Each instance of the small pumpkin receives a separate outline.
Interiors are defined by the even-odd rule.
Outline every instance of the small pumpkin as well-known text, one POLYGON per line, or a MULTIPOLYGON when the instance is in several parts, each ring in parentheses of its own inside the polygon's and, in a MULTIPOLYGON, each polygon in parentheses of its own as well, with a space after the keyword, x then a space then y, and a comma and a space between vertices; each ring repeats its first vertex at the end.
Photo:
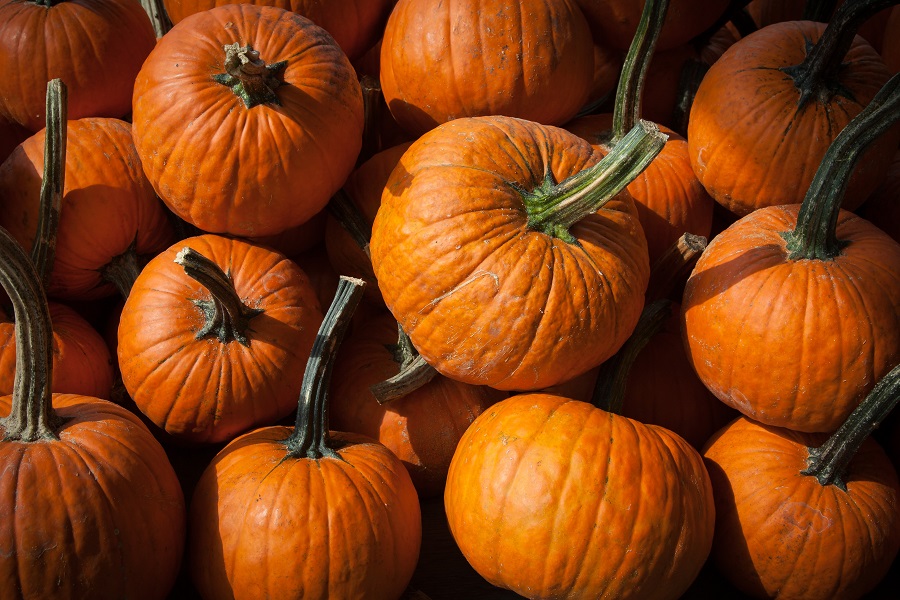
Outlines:
POLYGON ((304 375, 295 427, 272 426, 252 431, 229 443, 205 470, 193 494, 190 513, 189 567, 192 580, 203 598, 257 599, 261 597, 318 599, 341 598, 398 599, 414 573, 421 542, 421 513, 416 491, 402 463, 384 446, 364 436, 328 430, 327 395, 332 360, 365 284, 358 280, 342 278, 333 302, 324 319, 304 375))

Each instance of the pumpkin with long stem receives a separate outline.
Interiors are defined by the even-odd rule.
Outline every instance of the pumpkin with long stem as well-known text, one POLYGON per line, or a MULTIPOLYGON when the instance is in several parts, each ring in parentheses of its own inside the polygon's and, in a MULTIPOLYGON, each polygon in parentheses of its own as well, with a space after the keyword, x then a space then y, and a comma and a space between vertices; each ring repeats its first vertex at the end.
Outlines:
POLYGON ((118 327, 118 360, 125 387, 140 410, 158 426, 179 439, 194 442, 224 442, 251 428, 270 424, 290 414, 301 383, 284 375, 302 370, 322 316, 320 304, 306 275, 296 264, 275 251, 239 240, 209 234, 180 241, 153 259, 140 274, 124 306, 118 327))
POLYGON ((269 426, 241 436, 224 448, 203 474, 195 490, 191 505, 190 573, 203 598, 257 599, 261 597, 318 599, 335 598, 398 599, 414 573, 421 541, 421 514, 416 491, 402 463, 385 447, 367 437, 329 430, 328 391, 334 357, 365 283, 342 277, 335 298, 324 319, 304 373, 295 427, 269 426))
MULTIPOLYGON (((635 200, 641 225, 647 239, 651 264, 685 232, 703 236, 709 236, 712 222, 713 202, 693 173, 688 156, 686 141, 670 129, 660 127, 669 138, 660 153, 627 188, 635 200)), ((647 0, 638 31, 627 56, 617 90, 613 114, 590 115, 567 124, 566 129, 587 140, 600 152, 605 154, 618 143, 640 118, 642 92, 656 42, 667 12, 668 0, 647 0)))
POLYGON ((900 365, 891 370, 829 438, 764 425, 742 416, 718 433, 704 450, 704 458, 712 480, 716 506, 716 529, 713 555, 720 571, 741 591, 754 597, 807 600, 862 597, 883 579, 900 547, 900 484, 888 455, 869 435, 900 400, 900 365))
MULTIPOLYGON (((843 4, 828 25, 811 21, 783 22, 766 27, 736 42, 710 69, 698 89, 691 111, 687 134, 691 164, 700 182, 715 200, 740 217, 764 206, 800 203, 829 146, 843 128, 867 105, 891 75, 876 51, 855 33, 867 18, 895 2, 891 0, 862 0, 843 4)), ((859 206, 884 177, 899 140, 900 128, 894 128, 873 144, 851 178, 844 200, 845 209, 859 206)))
POLYGON ((114 598, 131 597, 152 600, 166 599, 179 570, 185 535, 184 499, 178 481, 161 446, 134 414, 108 401, 74 394, 51 394, 52 367, 49 312, 38 275, 24 251, 7 232, 0 227, 0 282, 13 303, 16 324, 17 368, 13 395, 0 398, 0 469, 5 474, 0 480, 0 547, 0 598, 114 598))
POLYGON ((539 389, 571 378, 599 364, 615 352, 631 332, 641 311, 649 270, 646 246, 631 198, 623 189, 658 152, 665 138, 653 124, 642 122, 602 161, 587 142, 563 130, 507 117, 496 116, 451 120, 418 139, 403 156, 388 181, 372 230, 371 257, 384 301, 425 361, 443 374, 467 383, 487 385, 505 390, 539 389))
POLYGON ((826 432, 835 430, 873 387, 900 359, 900 245, 870 223, 840 208, 852 171, 867 147, 900 117, 900 76, 894 76, 871 102, 839 135, 827 152, 802 204, 761 208, 737 221, 710 243, 687 282, 683 303, 683 320, 688 357, 704 384, 721 400, 761 423, 807 432, 826 432))
MULTIPOLYGON (((699 453, 677 435, 661 427, 643 424, 587 403, 547 394, 520 394, 493 405, 474 421, 461 439, 450 466, 444 498, 449 527, 459 547, 472 567, 489 582, 531 598, 611 598, 674 599, 680 597, 699 573, 712 545, 714 518, 712 488, 699 453)), ((621 405, 621 389, 602 398, 610 406, 621 405)), ((642 320, 661 313, 651 304, 642 320)))

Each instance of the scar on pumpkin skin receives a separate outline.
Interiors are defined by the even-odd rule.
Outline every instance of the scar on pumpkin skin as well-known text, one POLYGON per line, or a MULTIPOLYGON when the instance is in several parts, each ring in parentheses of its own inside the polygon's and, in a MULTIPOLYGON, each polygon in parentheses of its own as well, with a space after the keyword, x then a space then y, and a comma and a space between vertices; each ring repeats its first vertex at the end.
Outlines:
POLYGON ((431 301, 418 311, 421 314, 426 309, 434 305, 458 291, 462 288, 472 283, 476 280, 484 276, 488 276, 493 278, 497 292, 499 292, 500 287, 499 278, 497 274, 493 272, 481 270, 475 272, 467 279, 446 293, 436 298, 431 301))

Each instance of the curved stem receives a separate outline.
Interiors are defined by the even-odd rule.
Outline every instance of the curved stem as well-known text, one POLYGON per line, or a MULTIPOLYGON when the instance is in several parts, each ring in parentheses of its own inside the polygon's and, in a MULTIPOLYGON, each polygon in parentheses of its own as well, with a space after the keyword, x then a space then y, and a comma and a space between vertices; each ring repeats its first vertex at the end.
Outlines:
POLYGON ((65 182, 65 169, 67 138, 67 86, 59 79, 54 79, 47 83, 46 108, 46 128, 45 133, 43 178, 40 191, 39 211, 37 231, 31 251, 31 259, 36 268, 43 285, 47 285, 54 262, 58 229, 65 182))
POLYGON ((379 404, 386 404, 391 401, 402 397, 418 389, 433 379, 438 372, 422 358, 414 347, 409 337, 398 323, 398 341, 396 345, 389 347, 399 367, 399 372, 394 376, 384 381, 370 386, 370 390, 379 404))
POLYGON ((52 377, 52 339, 50 317, 44 290, 33 264, 22 248, 6 230, 0 227, 0 283, 7 293, 13 306, 15 320, 16 362, 11 412, 8 416, 0 420, 4 433, 4 440, 27 442, 58 439, 55 429, 59 421, 52 407, 51 383, 52 377))
POLYGON ((803 107, 811 100, 815 98, 824 103, 841 89, 838 76, 844 58, 852 44, 856 32, 864 22, 879 11, 896 4, 896 0, 859 0, 846 2, 839 7, 820 38, 807 54, 806 59, 799 65, 780 69, 793 78, 795 84, 801 93, 798 102, 798 109, 803 107))
POLYGON ((370 257, 371 224, 368 223, 357 206, 343 189, 339 189, 335 195, 330 199, 327 205, 327 209, 350 235, 368 257, 370 257))
POLYGON ((289 456, 296 458, 307 458, 317 460, 324 457, 340 458, 328 440, 328 391, 334 359, 340 344, 350 324, 353 313, 362 297, 365 285, 365 281, 341 276, 336 293, 317 334, 303 378, 295 426, 291 435, 285 442, 289 456))
POLYGON ((862 403, 854 410, 841 426, 823 445, 816 448, 809 448, 808 467, 801 474, 815 476, 821 485, 835 485, 842 489, 847 490, 843 475, 852 459, 863 442, 889 414, 900 399, 900 365, 897 365, 879 381, 862 403))
POLYGON ((806 259, 830 260, 839 255, 844 244, 836 238, 836 226, 841 204, 851 175, 857 161, 870 144, 890 128, 900 117, 900 73, 891 78, 864 109, 839 133, 826 152, 800 208, 795 230, 781 234, 786 241, 790 260, 806 259))
POLYGON ((142 5, 152 24, 157 38, 161 38, 172 28, 172 24, 166 11, 162 0, 140 0, 142 5))
POLYGON ((679 283, 683 283, 688 276, 707 245, 707 238, 689 233, 685 233, 661 256, 657 260, 652 267, 647 290, 645 294, 645 301, 649 303, 661 299, 668 297, 673 293, 679 283))
POLYGON ((528 227, 571 243, 576 240, 568 231, 571 226, 586 216, 597 211, 639 175, 660 151, 668 138, 654 123, 640 120, 628 134, 597 164, 578 173, 557 184, 553 180, 552 173, 548 172, 542 185, 531 191, 512 185, 523 197, 528 217, 528 227))
POLYGON ((128 297, 135 281, 140 273, 141 268, 138 262, 138 256, 136 252, 136 238, 123 253, 112 258, 105 266, 101 268, 101 275, 104 280, 113 284, 124 299, 128 297))
POLYGON ((671 316, 673 304, 670 300, 662 299, 647 305, 642 312, 635 329, 620 350, 612 357, 603 363, 600 367, 591 402, 597 407, 616 414, 621 414, 626 386, 630 370, 640 352, 671 316))
POLYGON ((613 115, 612 135, 609 145, 615 145, 629 132, 640 119, 641 98, 646 73, 652 58, 657 39, 664 23, 669 0, 646 0, 636 32, 625 58, 617 89, 613 115))
POLYGON ((247 335, 252 318, 262 313, 261 309, 254 309, 244 305, 238 296, 230 277, 218 265, 190 247, 184 247, 176 256, 174 262, 182 266, 187 274, 206 288, 212 296, 212 301, 192 300, 206 315, 206 323, 196 334, 197 340, 209 336, 216 336, 223 344, 234 340, 245 346, 250 347, 250 340, 247 335))
POLYGON ((260 58, 259 53, 250 46, 241 47, 238 42, 224 46, 225 54, 224 66, 226 73, 212 75, 213 80, 230 88, 244 103, 248 109, 263 104, 270 104, 281 105, 280 101, 274 90, 283 84, 283 74, 287 66, 287 61, 282 61, 268 65, 260 58))

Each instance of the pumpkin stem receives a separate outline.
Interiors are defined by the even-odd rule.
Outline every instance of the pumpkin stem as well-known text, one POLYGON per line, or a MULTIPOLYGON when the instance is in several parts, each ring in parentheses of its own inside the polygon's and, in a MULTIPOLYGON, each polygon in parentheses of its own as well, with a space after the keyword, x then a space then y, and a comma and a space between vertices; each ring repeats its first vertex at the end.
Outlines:
POLYGON ((52 341, 50 315, 44 290, 34 265, 21 247, 7 231, 0 226, 0 281, 12 304, 15 318, 16 362, 11 411, 8 417, 0 419, 5 441, 32 442, 42 440, 58 440, 55 428, 61 423, 52 407, 51 381, 52 377, 52 341))
POLYGON ((224 66, 226 73, 212 75, 213 80, 230 88, 244 103, 248 109, 263 104, 269 104, 281 105, 280 101, 275 92, 276 88, 283 84, 283 75, 287 65, 287 61, 282 61, 268 65, 260 58, 259 53, 250 46, 241 47, 238 42, 224 46, 225 54, 224 66))
POLYGON ((394 359, 399 365, 399 372, 394 376, 384 381, 370 386, 370 390, 379 404, 384 405, 391 401, 402 397, 418 389, 433 379, 438 372, 422 358, 414 347, 409 337, 398 323, 398 343, 387 347, 392 354, 394 359))
POLYGON ((795 230, 781 234, 786 241, 790 259, 795 260, 807 259, 830 260, 839 255, 846 244, 836 238, 836 226, 842 201, 854 166, 868 146, 892 126, 900 117, 900 75, 894 75, 884 86, 867 106, 839 133, 826 152, 801 205, 795 230))
POLYGON ((295 427, 289 438, 285 441, 288 456, 316 460, 326 457, 341 459, 329 442, 328 405, 328 392, 334 360, 339 346, 350 324, 353 312, 362 298, 365 284, 363 280, 341 276, 336 293, 317 334, 303 378, 295 427))
POLYGON ((682 68, 679 79, 676 104, 673 110, 672 121, 674 130, 686 138, 690 113, 699 86, 710 67, 701 60, 691 58, 686 61, 682 68))
POLYGON ((896 0, 859 0, 854 2, 846 2, 841 5, 828 24, 820 39, 808 51, 805 59, 801 64, 780 69, 792 78, 800 93, 797 106, 799 111, 810 101, 814 99, 821 103, 825 103, 837 93, 844 93, 838 78, 844 57, 850 48, 856 32, 863 23, 879 11, 896 4, 896 0))
POLYGON ((205 313, 206 323, 196 334, 197 339, 215 335, 223 344, 234 340, 247 347, 251 346, 247 334, 252 319, 263 312, 261 309, 250 308, 244 304, 238 296, 230 276, 223 271, 218 265, 190 247, 185 247, 176 256, 174 262, 182 266, 187 274, 206 288, 212 296, 212 300, 192 300, 205 313))
POLYGON ((41 183, 37 231, 31 251, 31 259, 36 268, 43 286, 47 285, 54 262, 58 228, 65 181, 65 168, 67 137, 67 86, 59 79, 54 79, 47 83, 46 108, 46 128, 45 132, 43 178, 41 183))
POLYGON ((371 226, 366 220, 356 205, 343 189, 339 189, 327 204, 327 208, 331 214, 349 234, 366 255, 370 257, 371 226))
POLYGON ((674 293, 679 284, 683 284, 707 245, 707 237, 685 233, 652 265, 647 291, 644 300, 648 303, 668 297, 674 293))
POLYGON ((625 58, 617 88, 613 115, 612 136, 609 142, 610 147, 617 144, 634 126, 640 119, 641 100, 646 72, 651 61, 658 37, 664 23, 669 0, 646 0, 636 32, 625 58))
POLYGON ((534 190, 527 191, 516 185, 511 184, 523 197, 528 219, 528 227, 571 243, 577 242, 567 229, 583 218, 598 211, 639 175, 661 150, 668 138, 656 125, 641 119, 628 134, 598 163, 575 174, 558 184, 554 182, 552 174, 548 171, 542 184, 534 190))
POLYGON ((127 299, 135 281, 140 273, 141 269, 136 251, 136 238, 124 252, 111 258, 109 262, 101 268, 101 275, 104 280, 113 284, 117 289, 123 298, 127 299))
POLYGON ((31 2, 39 6, 44 6, 50 8, 67 0, 31 0, 31 2))
POLYGON ((361 164, 384 148, 381 136, 381 123, 384 116, 385 103, 381 86, 379 80, 368 75, 364 75, 360 80, 363 97, 364 115, 364 124, 362 148, 357 163, 361 164))
POLYGON ((879 381, 862 403, 855 409, 836 432, 830 436, 826 442, 817 448, 809 448, 808 468, 800 473, 814 476, 822 486, 835 485, 847 492, 843 476, 847 467, 863 441, 871 434, 893 409, 900 399, 900 365, 897 365, 879 381))
POLYGON ((142 5, 152 24, 157 38, 163 37, 173 26, 163 4, 162 0, 140 0, 142 5))
POLYGON ((592 404, 602 409, 615 414, 621 414, 629 372, 639 354, 655 334, 659 331, 672 314, 673 302, 667 299, 661 299, 648 304, 644 309, 632 334, 618 352, 600 366, 592 398, 592 404))

